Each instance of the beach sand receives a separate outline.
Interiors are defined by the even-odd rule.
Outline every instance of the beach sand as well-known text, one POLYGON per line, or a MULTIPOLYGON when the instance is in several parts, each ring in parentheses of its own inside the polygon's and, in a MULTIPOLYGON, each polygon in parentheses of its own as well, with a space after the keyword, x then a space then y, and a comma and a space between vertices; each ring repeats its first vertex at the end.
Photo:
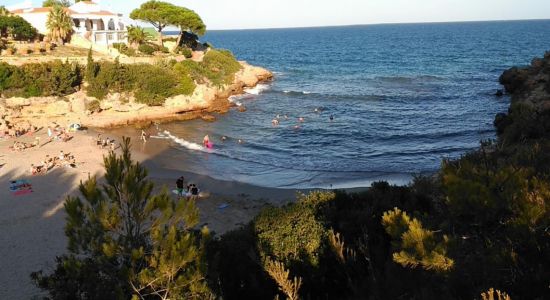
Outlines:
MULTIPOLYGON (((0 140, 0 267, 0 299, 27 299, 38 298, 44 293, 33 285, 30 278, 30 273, 41 269, 50 272, 55 265, 55 256, 65 253, 67 240, 64 234, 65 214, 63 204, 67 195, 78 195, 78 184, 90 176, 97 176, 101 179, 103 174, 102 157, 109 152, 94 145, 95 132, 78 132, 70 142, 47 142, 47 136, 44 129, 33 136, 20 137, 16 140, 31 143, 36 136, 40 137, 43 145, 20 152, 14 152, 9 149, 14 140, 0 140), (29 171, 31 163, 39 164, 46 155, 54 156, 59 154, 60 150, 75 156, 77 164, 76 168, 66 167, 56 168, 44 175, 32 176, 29 171), (32 185, 33 193, 16 196, 9 190, 11 180, 28 180, 32 185)), ((141 161, 149 170, 149 178, 156 182, 157 191, 165 187, 170 191, 175 188, 175 180, 180 176, 184 176, 186 181, 198 184, 202 192, 209 193, 210 197, 197 200, 197 205, 200 211, 200 225, 207 225, 211 231, 220 234, 245 224, 251 220, 265 205, 281 205, 294 200, 297 190, 265 188, 237 182, 217 180, 207 176, 162 168, 155 160, 155 156, 162 155, 163 150, 159 147, 147 147, 155 150, 141 151, 142 144, 136 137, 132 137, 135 151, 134 158, 141 161)))

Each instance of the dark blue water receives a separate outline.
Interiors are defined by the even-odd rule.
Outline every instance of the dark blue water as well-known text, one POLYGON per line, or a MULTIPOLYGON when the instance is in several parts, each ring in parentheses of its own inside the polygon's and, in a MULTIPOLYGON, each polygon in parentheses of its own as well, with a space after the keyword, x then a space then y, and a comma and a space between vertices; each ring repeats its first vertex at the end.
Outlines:
POLYGON ((273 70, 276 79, 262 93, 235 100, 246 106, 249 111, 242 113, 233 110, 214 123, 199 121, 172 124, 165 128, 175 137, 181 138, 180 144, 172 141, 172 156, 185 158, 185 165, 178 167, 218 178, 248 182, 264 186, 289 187, 336 187, 367 186, 371 180, 388 179, 397 183, 406 182, 413 173, 431 173, 439 168, 442 157, 455 158, 479 145, 479 141, 495 137, 493 122, 495 114, 507 110, 509 99, 492 96, 499 87, 498 78, 504 69, 517 65, 527 65, 532 58, 550 50, 550 21, 385 25, 327 28, 228 31, 212 31, 204 38, 216 47, 231 49, 239 59, 273 70), (217 143, 213 152, 205 153, 186 141, 199 144, 206 133, 217 143), (280 126, 272 126, 271 122, 279 114, 280 126), (230 138, 223 144, 219 139, 222 134, 230 138), (297 117, 303 117, 306 122, 299 124, 297 117))

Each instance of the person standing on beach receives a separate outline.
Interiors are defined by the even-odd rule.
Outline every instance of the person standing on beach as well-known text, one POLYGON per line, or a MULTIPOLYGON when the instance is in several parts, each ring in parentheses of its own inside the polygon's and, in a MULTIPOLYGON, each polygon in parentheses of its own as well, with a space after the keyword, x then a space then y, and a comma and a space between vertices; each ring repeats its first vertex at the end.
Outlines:
POLYGON ((143 130, 141 131, 141 135, 140 139, 145 143, 147 142, 147 135, 145 131, 143 130))
POLYGON ((183 196, 184 186, 184 176, 182 176, 177 179, 176 183, 178 194, 179 196, 183 196))

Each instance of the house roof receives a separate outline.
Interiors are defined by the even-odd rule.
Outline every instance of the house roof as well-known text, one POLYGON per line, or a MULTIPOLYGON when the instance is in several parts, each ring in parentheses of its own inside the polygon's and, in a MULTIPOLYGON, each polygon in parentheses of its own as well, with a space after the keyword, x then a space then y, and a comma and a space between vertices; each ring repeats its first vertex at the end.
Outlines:
MULTIPOLYGON (((40 7, 38 8, 32 8, 20 9, 12 10, 11 13, 14 14, 19 14, 38 13, 49 13, 51 9, 51 7, 40 7)), ((76 13, 68 8, 64 8, 65 11, 71 15, 76 13)))

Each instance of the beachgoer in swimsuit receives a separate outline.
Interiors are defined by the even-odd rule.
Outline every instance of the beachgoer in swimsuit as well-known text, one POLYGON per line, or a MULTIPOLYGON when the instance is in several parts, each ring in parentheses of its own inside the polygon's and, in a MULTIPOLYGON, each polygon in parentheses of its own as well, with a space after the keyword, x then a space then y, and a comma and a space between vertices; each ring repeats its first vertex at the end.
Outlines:
POLYGON ((143 130, 142 129, 140 138, 145 144, 147 141, 147 135, 145 131, 143 130))
POLYGON ((203 145, 204 147, 208 147, 208 145, 210 142, 209 136, 208 135, 204 135, 206 136, 203 138, 203 145))

